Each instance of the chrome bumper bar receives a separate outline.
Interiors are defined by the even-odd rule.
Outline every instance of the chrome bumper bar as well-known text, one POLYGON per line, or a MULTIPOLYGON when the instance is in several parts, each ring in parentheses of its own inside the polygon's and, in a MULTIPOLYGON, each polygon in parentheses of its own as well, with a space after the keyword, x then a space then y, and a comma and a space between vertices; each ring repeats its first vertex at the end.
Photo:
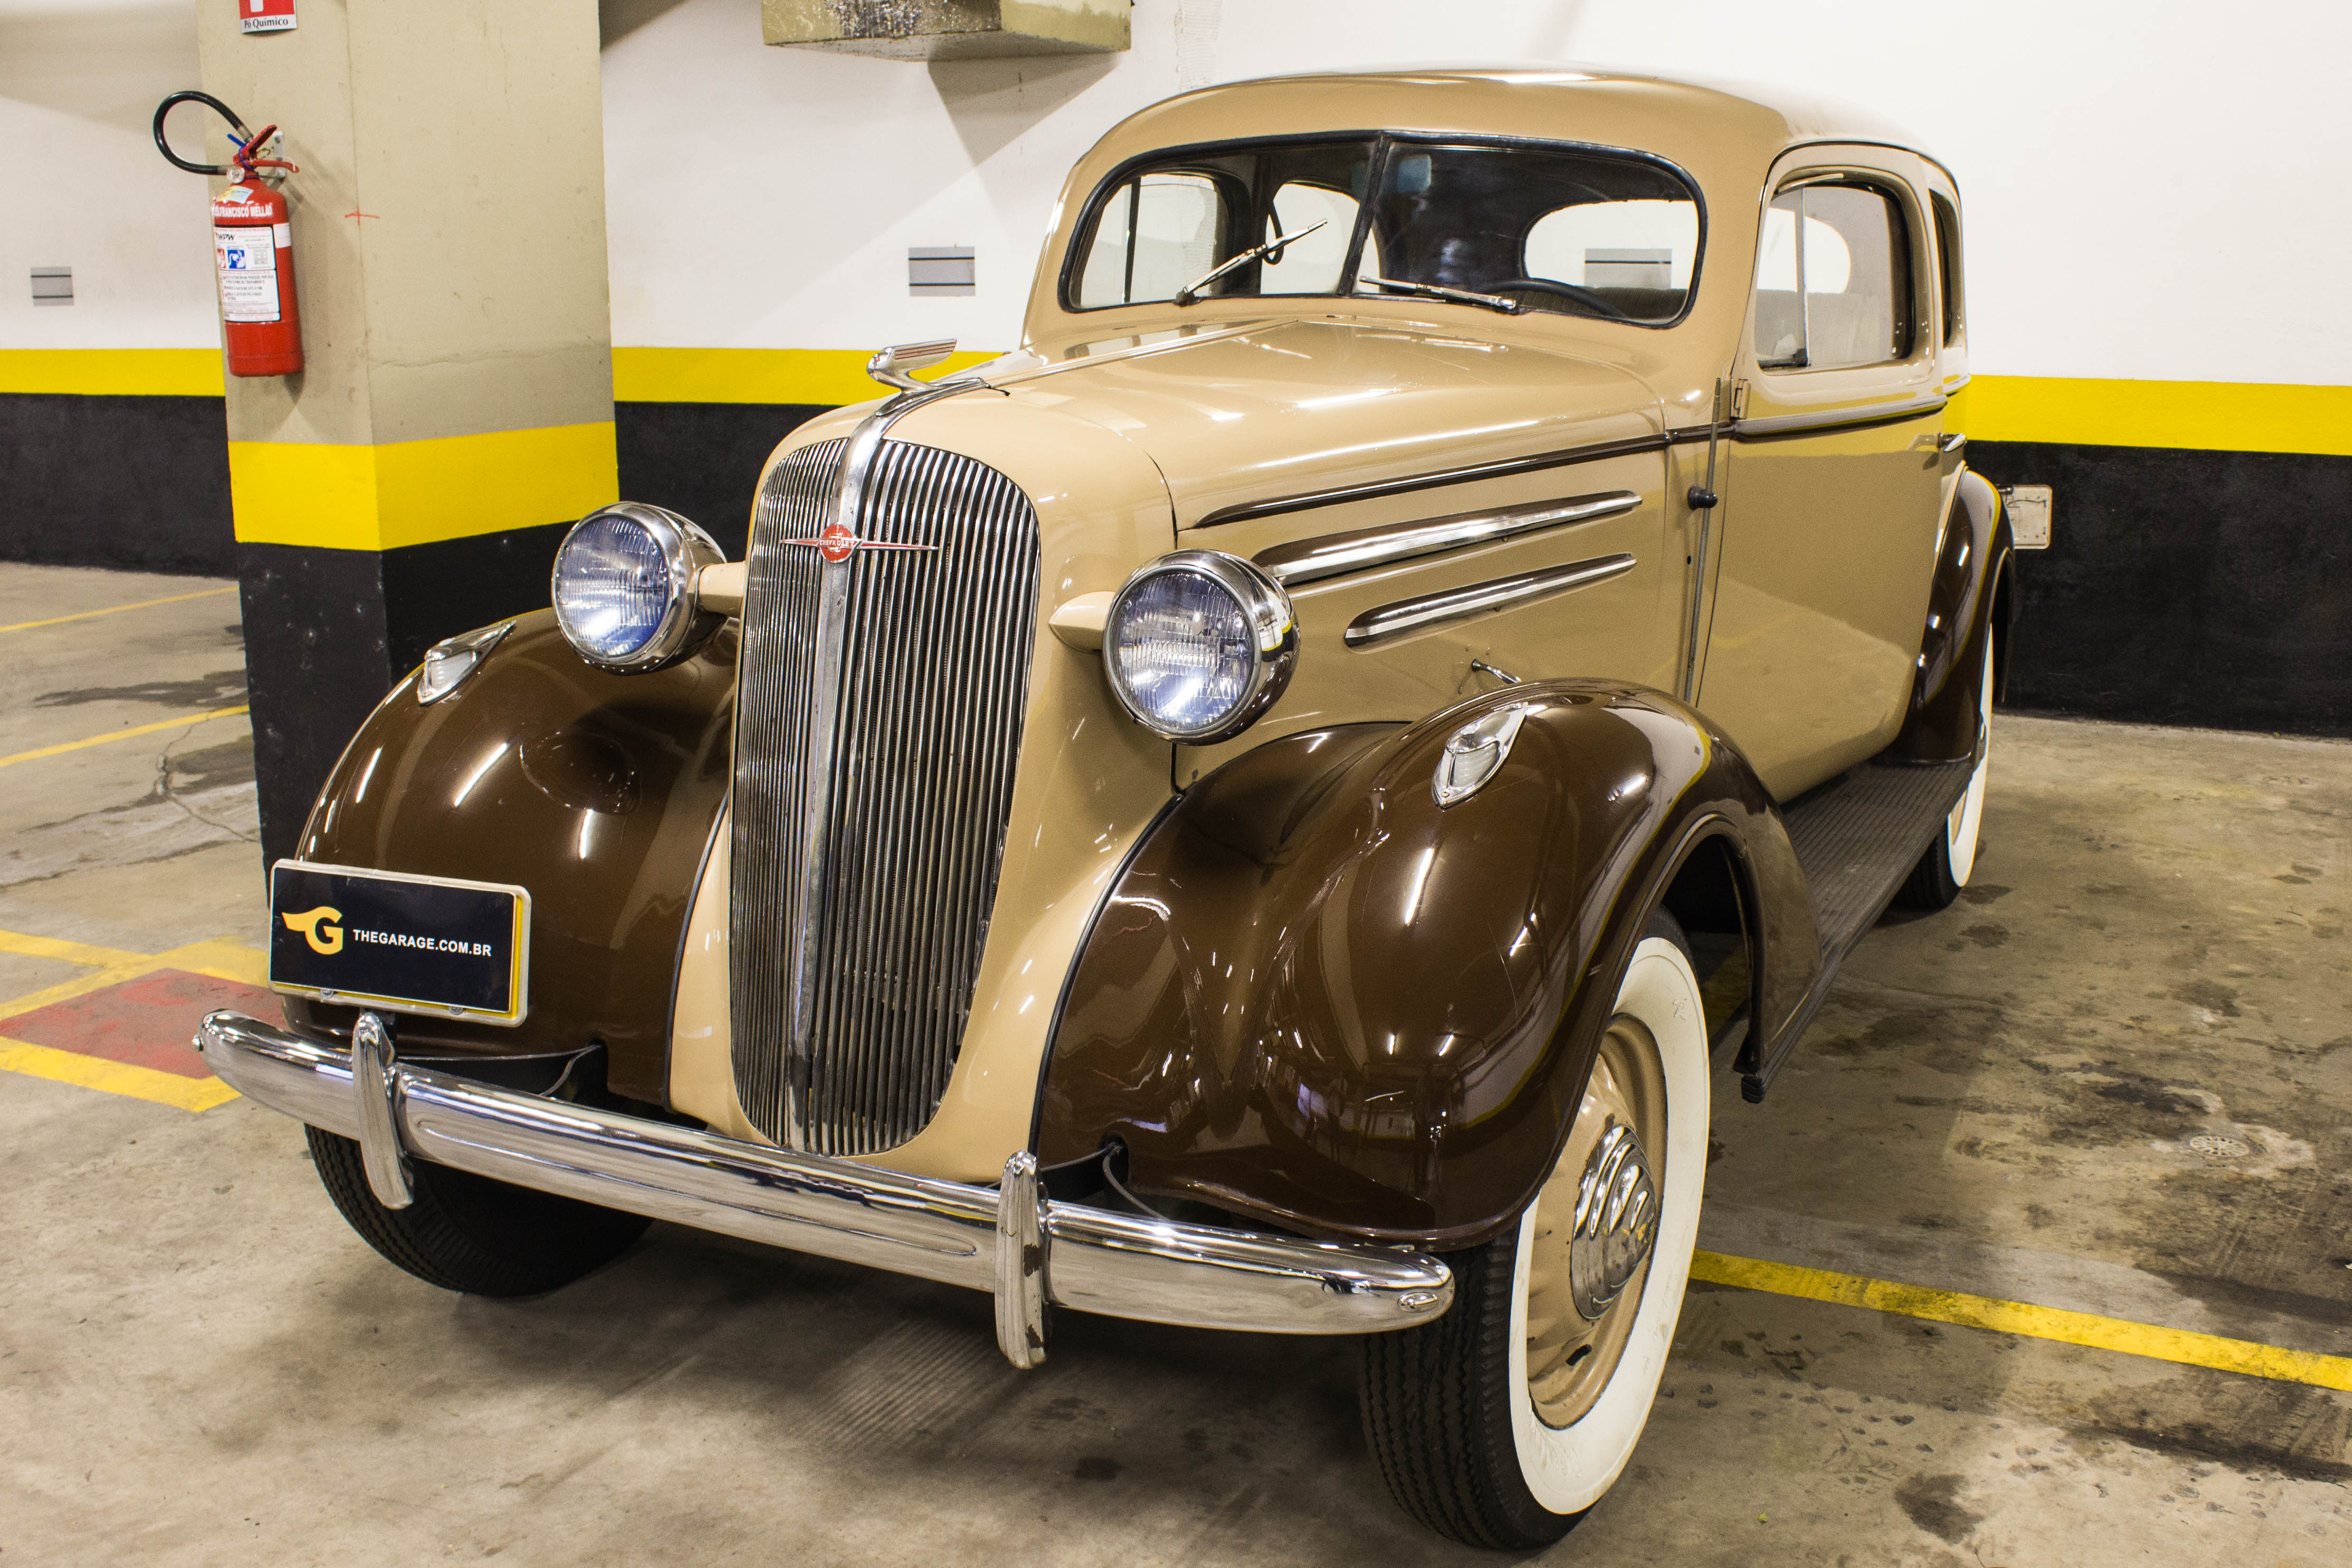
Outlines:
POLYGON ((211 1070, 242 1095, 315 1127, 359 1141, 372 1188, 389 1207, 408 1202, 411 1158, 658 1219, 990 1292, 996 1300, 999 1344, 1016 1367, 1043 1361, 1047 1304, 1140 1321, 1264 1332, 1343 1335, 1399 1330, 1436 1319, 1452 1302, 1453 1279, 1444 1262, 1407 1248, 1301 1240, 1046 1201, 1039 1191, 1034 1157, 1016 1152, 997 1189, 915 1176, 501 1089, 396 1059, 388 1031, 363 1015, 354 1051, 318 1043, 231 1012, 205 1017, 195 1042, 211 1070))

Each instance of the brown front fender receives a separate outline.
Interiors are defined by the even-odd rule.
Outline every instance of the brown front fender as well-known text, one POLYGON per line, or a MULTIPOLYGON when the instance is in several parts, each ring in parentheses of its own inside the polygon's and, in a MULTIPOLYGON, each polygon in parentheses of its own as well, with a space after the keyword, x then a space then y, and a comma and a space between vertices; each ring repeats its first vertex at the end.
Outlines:
MULTIPOLYGON (((589 667, 562 638, 551 610, 524 615, 459 689, 431 706, 416 702, 413 679, 401 682, 369 718, 330 775, 299 843, 299 859, 383 870, 525 885, 532 890, 529 1014, 515 1028, 416 1016, 397 1020, 401 1046, 454 1057, 568 1052, 604 1043, 609 1088, 637 1101, 667 1105, 667 1059, 675 970, 689 900, 728 787, 737 633, 730 624, 685 659, 649 674, 617 675, 589 667)), ((312 1037, 348 1035, 355 1010, 285 997, 288 1025, 312 1037)))
POLYGON ((1821 965, 1810 900, 1776 809, 1743 758, 1694 711, 1660 693, 1606 682, 1514 685, 1409 726, 1368 724, 1287 737, 1253 750, 1194 786, 1150 836, 1111 894, 1074 970, 1045 1072, 1036 1149, 1047 1165, 1087 1158, 1115 1138, 1127 1146, 1129 1184, 1144 1193, 1193 1199, 1314 1234, 1454 1247, 1480 1242, 1513 1219, 1546 1179, 1567 1136, 1622 968, 1679 870, 1710 840, 1728 846, 1752 961, 1751 1010, 1771 1035, 1793 1015, 1821 965), (1531 708, 1507 763, 1483 791, 1448 809, 1436 805, 1431 779, 1445 741, 1468 721, 1514 702, 1531 708))

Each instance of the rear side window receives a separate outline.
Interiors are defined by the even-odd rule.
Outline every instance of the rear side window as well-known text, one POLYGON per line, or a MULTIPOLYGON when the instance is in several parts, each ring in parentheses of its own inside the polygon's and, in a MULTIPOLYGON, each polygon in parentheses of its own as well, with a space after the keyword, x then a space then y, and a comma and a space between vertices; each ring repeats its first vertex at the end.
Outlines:
POLYGON ((1128 171, 1097 201, 1071 282, 1071 305, 1082 310, 1171 300, 1221 264, 1257 246, 1278 242, 1265 256, 1236 268, 1202 289, 1202 298, 1336 293, 1340 286, 1370 174, 1373 143, 1365 142, 1264 143, 1173 155, 1128 171))
POLYGON ((1867 184, 1838 182, 1809 184, 1782 193, 1769 206, 1759 248, 1754 348, 1760 366, 1779 369, 1852 367, 1903 360, 1914 346, 1910 249, 1903 206, 1888 193, 1867 184))
POLYGON ((1943 342, 1948 345, 1956 341, 1963 326, 1962 258, 1958 215, 1952 203, 1939 192, 1930 194, 1937 240, 1939 289, 1943 327, 1943 342))

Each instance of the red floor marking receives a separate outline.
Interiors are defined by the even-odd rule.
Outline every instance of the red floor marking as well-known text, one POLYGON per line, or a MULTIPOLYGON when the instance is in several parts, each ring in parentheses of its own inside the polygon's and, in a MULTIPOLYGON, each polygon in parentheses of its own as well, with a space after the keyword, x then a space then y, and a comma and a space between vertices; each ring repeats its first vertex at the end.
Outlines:
POLYGON ((0 1019, 0 1037, 196 1079, 212 1076, 191 1043, 201 1016, 217 1008, 232 1008, 274 1024, 283 1017, 275 994, 262 988, 182 971, 166 969, 13 1017, 0 1019))

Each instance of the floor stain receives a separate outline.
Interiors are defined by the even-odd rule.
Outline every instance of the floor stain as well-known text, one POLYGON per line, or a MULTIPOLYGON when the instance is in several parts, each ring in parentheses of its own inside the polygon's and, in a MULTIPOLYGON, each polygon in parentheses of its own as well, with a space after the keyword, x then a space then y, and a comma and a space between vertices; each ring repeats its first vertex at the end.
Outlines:
POLYGON ((1956 1473, 1931 1476, 1920 1475, 1908 1478, 1895 1489, 1895 1500, 1916 1527, 1949 1543, 1958 1544, 1984 1518, 1960 1505, 1956 1497, 1964 1479, 1956 1473))
POLYGON ((234 668, 184 680, 156 680, 123 686, 69 689, 46 693, 33 700, 35 707, 50 708, 74 707, 91 703, 124 701, 147 703, 181 710, 217 708, 247 701, 247 692, 244 669, 234 668))

